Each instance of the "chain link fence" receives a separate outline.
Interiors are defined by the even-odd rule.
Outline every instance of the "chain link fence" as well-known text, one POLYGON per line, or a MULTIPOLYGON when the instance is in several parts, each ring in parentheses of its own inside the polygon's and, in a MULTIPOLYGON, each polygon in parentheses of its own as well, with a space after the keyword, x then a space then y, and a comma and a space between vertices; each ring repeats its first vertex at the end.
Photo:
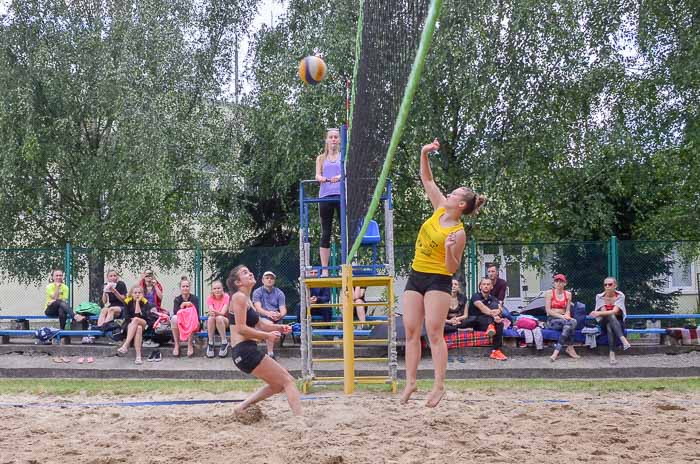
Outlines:
POLYGON ((101 250, 81 248, 73 248, 70 260, 72 281, 72 301, 74 306, 86 301, 99 302, 106 275, 109 270, 115 270, 129 289, 140 282, 143 272, 147 270, 153 271, 155 279, 160 283, 163 288, 162 307, 172 311, 173 299, 180 294, 180 280, 184 277, 191 281, 193 293, 195 291, 195 249, 145 249, 137 248, 105 249, 101 250))
POLYGON ((575 299, 591 307, 594 303, 596 293, 602 291, 602 282, 608 274, 607 265, 607 249, 605 242, 557 242, 555 243, 482 243, 477 246, 475 260, 479 264, 477 279, 487 275, 487 269, 492 263, 498 267, 500 277, 508 282, 506 305, 512 310, 526 307, 536 299, 542 297, 544 293, 552 288, 553 275, 561 273, 567 277, 568 282, 567 289, 571 291, 575 299))
POLYGON ((652 241, 620 241, 619 246, 619 274, 620 288, 628 297, 628 305, 631 313, 645 314, 670 312, 685 313, 699 313, 698 290, 699 262, 697 253, 700 242, 652 241))
MULTIPOLYGON (((508 281, 507 305, 511 310, 526 306, 552 287, 552 275, 559 273, 565 274, 575 299, 593 308, 596 293, 601 292, 603 279, 610 275, 617 277, 620 290, 627 294, 629 314, 658 313, 698 313, 700 305, 698 290, 700 277, 699 242, 659 241, 609 241, 591 242, 521 243, 468 243, 460 269, 456 274, 468 294, 477 288, 478 279, 486 275, 487 264, 494 263, 499 267, 500 275, 508 281)), ((230 270, 240 263, 248 266, 260 283, 262 274, 269 269, 277 275, 276 285, 285 293, 289 310, 294 314, 299 302, 299 257, 297 245, 246 248, 238 250, 194 249, 147 249, 129 248, 98 250, 82 248, 0 249, 0 315, 43 315, 45 292, 52 269, 65 269, 67 280, 71 285, 72 305, 98 298, 108 269, 115 269, 128 288, 137 283, 143 270, 152 269, 164 288, 163 305, 170 310, 174 299, 179 293, 179 283, 182 275, 190 279, 194 293, 204 302, 209 294, 213 280, 225 281, 230 270)), ((413 243, 395 245, 396 293, 400 298, 414 253, 413 243)), ((378 253, 382 263, 384 251, 380 245, 378 253)))
POLYGON ((43 314, 45 299, 45 289, 51 280, 51 273, 53 269, 64 269, 66 256, 65 249, 57 248, 46 248, 44 249, 0 249, 0 314, 43 314))

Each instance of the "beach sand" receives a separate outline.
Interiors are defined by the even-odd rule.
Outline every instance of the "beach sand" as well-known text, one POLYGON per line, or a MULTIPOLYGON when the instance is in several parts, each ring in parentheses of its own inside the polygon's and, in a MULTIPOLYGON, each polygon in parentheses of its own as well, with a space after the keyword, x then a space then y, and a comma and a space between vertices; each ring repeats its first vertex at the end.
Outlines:
MULTIPOLYGON (((65 398, 42 396, 0 396, 2 427, 0 435, 0 464, 31 463, 169 463, 187 462, 218 463, 420 463, 471 462, 508 463, 591 462, 612 463, 629 462, 652 463, 700 462, 700 394, 657 391, 649 393, 565 394, 545 390, 449 392, 436 410, 423 407, 426 392, 418 392, 407 406, 400 406, 397 395, 364 391, 348 397, 338 392, 320 394, 304 398, 304 418, 293 418, 282 395, 262 403, 253 421, 237 422, 232 411, 234 404, 176 406, 36 407, 29 403, 48 404, 58 402, 75 404, 117 401, 157 401, 216 398, 213 394, 142 395, 138 397, 72 396, 65 398), (6 406, 12 403, 25 405, 21 407, 6 406)), ((245 393, 226 393, 225 399, 243 399, 245 393)))

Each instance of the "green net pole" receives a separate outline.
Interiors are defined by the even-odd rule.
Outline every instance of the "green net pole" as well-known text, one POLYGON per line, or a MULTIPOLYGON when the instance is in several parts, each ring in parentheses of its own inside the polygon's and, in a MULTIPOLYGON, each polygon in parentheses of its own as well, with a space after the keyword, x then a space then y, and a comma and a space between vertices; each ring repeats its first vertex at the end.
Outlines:
POLYGON ((381 195, 385 187, 386 181, 393 161, 393 157, 404 130, 414 95, 417 89, 424 66, 426 57, 431 44, 437 20, 439 16, 443 0, 433 0, 431 4, 422 34, 419 46, 400 107, 399 112, 385 160, 382 169, 380 177, 374 191, 372 201, 363 221, 362 227, 348 255, 346 262, 351 263, 359 248, 370 221, 376 212, 381 195))

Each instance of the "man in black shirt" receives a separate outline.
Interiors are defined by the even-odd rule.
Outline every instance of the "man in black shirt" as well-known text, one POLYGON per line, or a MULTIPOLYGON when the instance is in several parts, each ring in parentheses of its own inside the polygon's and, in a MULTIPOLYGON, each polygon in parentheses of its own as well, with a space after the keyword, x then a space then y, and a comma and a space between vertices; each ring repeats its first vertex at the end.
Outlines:
POLYGON ((492 289, 491 294, 503 305, 506 297, 507 287, 508 286, 507 281, 499 277, 499 272, 498 268, 496 264, 490 264, 487 268, 487 274, 492 283, 492 289))
POLYGON ((469 301, 466 318, 460 323, 459 328, 472 328, 478 331, 486 331, 492 339, 493 348, 489 358, 497 360, 504 361, 508 359, 501 350, 503 338, 503 333, 502 306, 495 296, 491 294, 492 290, 492 282, 488 277, 481 280, 479 287, 480 291, 474 294, 469 301))

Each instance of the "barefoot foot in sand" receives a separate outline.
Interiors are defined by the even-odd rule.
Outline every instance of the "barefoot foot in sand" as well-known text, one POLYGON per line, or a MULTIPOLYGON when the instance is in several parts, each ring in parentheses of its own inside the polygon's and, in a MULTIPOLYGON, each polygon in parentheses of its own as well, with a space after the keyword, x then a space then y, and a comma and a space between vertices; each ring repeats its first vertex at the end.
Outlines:
POLYGON ((417 391, 417 387, 415 383, 410 384, 408 382, 405 387, 400 400, 400 404, 407 404, 408 401, 413 393, 417 391))
POLYGON ((432 390, 428 396, 428 397, 424 406, 432 408, 436 407, 444 396, 446 391, 443 386, 443 389, 432 390))

